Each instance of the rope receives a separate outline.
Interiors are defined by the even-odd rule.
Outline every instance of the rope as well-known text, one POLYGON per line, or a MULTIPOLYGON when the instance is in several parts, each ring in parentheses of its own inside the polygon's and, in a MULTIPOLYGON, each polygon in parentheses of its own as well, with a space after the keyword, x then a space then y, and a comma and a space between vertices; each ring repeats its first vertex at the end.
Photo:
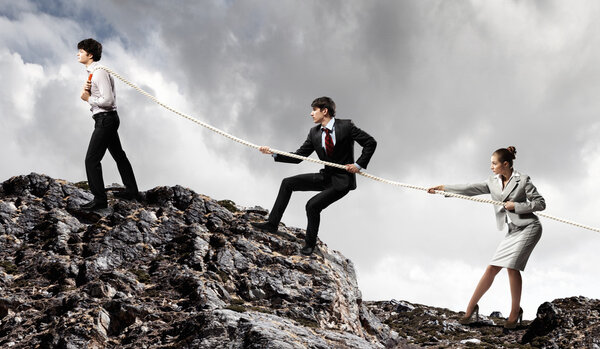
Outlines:
MULTIPOLYGON (((259 149, 260 146, 237 137, 188 115, 178 111, 163 103, 154 96, 150 94, 111 69, 104 66, 96 66, 92 73, 99 69, 104 70, 162 107, 180 116, 224 137, 251 148, 259 149)), ((315 163, 341 169, 346 169, 345 165, 324 161, 318 159, 306 157, 276 149, 270 148, 272 153, 315 163)), ((394 186, 416 190, 428 191, 428 188, 385 179, 362 171, 357 174, 372 180, 394 186)), ((465 195, 435 190, 436 194, 482 203, 492 204, 498 206, 504 206, 504 202, 489 199, 467 196, 465 195)), ((540 212, 535 212, 538 216, 553 220, 591 231, 600 232, 600 229, 540 212)))

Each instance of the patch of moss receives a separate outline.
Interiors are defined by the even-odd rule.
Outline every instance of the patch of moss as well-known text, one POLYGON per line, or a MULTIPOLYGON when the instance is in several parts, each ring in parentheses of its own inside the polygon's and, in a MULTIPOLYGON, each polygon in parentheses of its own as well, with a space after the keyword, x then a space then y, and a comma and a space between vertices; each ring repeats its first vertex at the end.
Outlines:
POLYGON ((241 299, 238 299, 232 298, 230 302, 231 304, 236 305, 241 305, 245 304, 245 301, 241 299))
POLYGON ((235 311, 241 313, 246 312, 246 308, 244 306, 240 305, 231 304, 225 307, 225 309, 227 309, 235 311))
POLYGON ((144 283, 146 283, 150 281, 151 280, 150 276, 146 271, 139 269, 134 269, 130 271, 135 275, 136 275, 138 281, 144 283))
POLYGON ((161 296, 161 292, 160 290, 155 288, 150 288, 152 289, 146 289, 144 292, 144 296, 154 298, 159 297, 161 296))
POLYGON ((239 211, 236 206, 234 201, 229 200, 219 200, 221 201, 217 201, 217 203, 228 210, 233 213, 235 213, 239 211))
POLYGON ((73 184, 78 188, 85 190, 90 190, 90 189, 89 185, 87 181, 81 181, 73 184))
POLYGON ((299 323, 300 325, 311 328, 318 328, 320 327, 318 323, 315 321, 303 318, 290 318, 293 320, 299 323))
POLYGON ((217 273, 221 279, 222 282, 228 282, 230 280, 229 275, 225 272, 221 270, 217 270, 217 273))
POLYGON ((9 274, 15 274, 18 270, 16 265, 8 261, 0 261, 0 267, 2 267, 8 275, 9 274))
POLYGON ((161 291, 155 288, 150 288, 146 290, 144 290, 144 296, 152 298, 160 297, 161 295, 161 291))

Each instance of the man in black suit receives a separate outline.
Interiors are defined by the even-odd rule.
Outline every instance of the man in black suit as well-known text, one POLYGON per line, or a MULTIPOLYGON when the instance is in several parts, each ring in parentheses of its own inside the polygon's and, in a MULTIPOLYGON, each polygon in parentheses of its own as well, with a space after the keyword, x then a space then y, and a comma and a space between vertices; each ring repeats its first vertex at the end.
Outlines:
MULTIPOLYGON (((307 202, 306 209, 308 220, 305 244, 301 251, 305 255, 313 254, 316 244, 321 211, 356 188, 356 175, 361 169, 366 168, 376 148, 377 143, 374 138, 354 125, 351 120, 335 119, 335 103, 330 97, 321 97, 314 100, 311 105, 312 109, 311 115, 316 126, 311 129, 306 140, 294 154, 307 157, 315 151, 321 160, 345 165, 345 170, 326 166, 319 173, 303 174, 286 178, 282 181, 279 193, 267 221, 262 223, 252 223, 257 228, 271 232, 276 232, 280 221, 293 191, 321 191, 307 202), (356 140, 363 148, 362 153, 358 160, 354 162, 354 144, 356 140)), ((272 154, 277 162, 299 163, 303 160, 273 154, 268 147, 264 146, 259 150, 266 154, 272 154)))

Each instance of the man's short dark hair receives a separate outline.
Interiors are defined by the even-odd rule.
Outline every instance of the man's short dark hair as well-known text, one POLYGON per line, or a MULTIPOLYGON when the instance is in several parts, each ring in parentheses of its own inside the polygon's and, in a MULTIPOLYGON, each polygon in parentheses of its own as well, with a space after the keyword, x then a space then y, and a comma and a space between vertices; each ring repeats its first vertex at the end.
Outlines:
POLYGON ((329 114, 331 117, 335 117, 335 112, 336 106, 334 101, 329 97, 323 96, 325 97, 320 97, 315 99, 311 104, 311 107, 316 108, 320 108, 322 111, 325 107, 327 109, 329 114))
POLYGON ((91 38, 90 38, 82 40, 78 43, 77 47, 78 49, 82 49, 87 52, 87 53, 92 55, 92 57, 95 62, 100 61, 102 53, 102 44, 99 42, 91 38))

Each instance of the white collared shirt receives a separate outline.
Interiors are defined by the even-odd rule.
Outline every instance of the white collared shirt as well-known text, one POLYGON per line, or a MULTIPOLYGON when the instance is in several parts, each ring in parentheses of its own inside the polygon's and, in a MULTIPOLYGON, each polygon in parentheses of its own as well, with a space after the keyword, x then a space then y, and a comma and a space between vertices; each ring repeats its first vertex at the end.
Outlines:
MULTIPOLYGON (((116 95, 114 85, 114 81, 112 77, 109 73, 102 69, 97 69, 93 74, 91 88, 91 95, 88 101, 92 115, 103 112, 107 112, 116 110, 116 95)), ((89 74, 100 64, 98 62, 94 62, 85 68, 89 74)))
MULTIPOLYGON (((322 130, 326 128, 330 131, 330 135, 331 135, 334 146, 336 143, 335 132, 334 130, 335 118, 331 118, 331 119, 326 126, 322 126, 321 129, 322 130)), ((326 132, 322 131, 322 145, 323 149, 326 149, 325 136, 326 138, 326 132)))
MULTIPOLYGON (((520 175, 520 173, 513 169, 513 170, 509 179, 506 184, 508 187, 508 185, 513 178, 514 177, 519 177, 520 175)), ((500 174, 498 174, 495 176, 503 192, 506 188, 507 187, 503 187, 503 182, 500 174)), ((506 214, 506 222, 508 223, 512 223, 512 222, 508 214, 506 214)))

